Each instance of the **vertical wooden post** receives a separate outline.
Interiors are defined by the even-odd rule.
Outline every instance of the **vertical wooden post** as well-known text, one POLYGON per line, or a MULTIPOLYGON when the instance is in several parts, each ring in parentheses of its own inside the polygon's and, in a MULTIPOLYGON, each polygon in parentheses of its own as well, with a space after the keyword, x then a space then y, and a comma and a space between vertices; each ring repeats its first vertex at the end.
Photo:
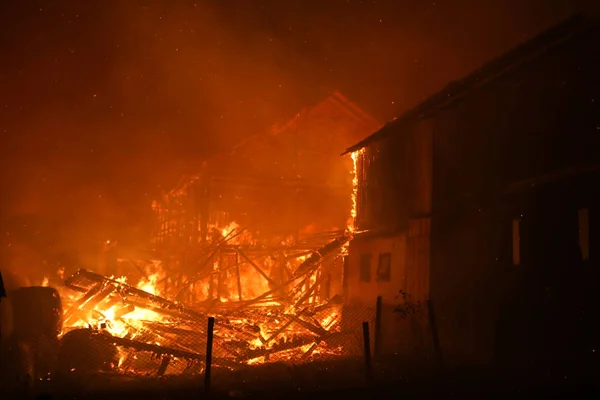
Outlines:
POLYGON ((349 259, 347 255, 343 256, 342 275, 342 296, 345 302, 347 300, 348 294, 348 279, 349 259))
POLYGON ((236 249, 236 254, 235 252, 236 258, 236 272, 237 280, 238 298, 241 302, 243 298, 242 293, 242 288, 240 271, 239 262, 239 253, 236 249))
POLYGON ((374 356, 378 358, 381 354, 382 330, 382 296, 377 296, 376 307, 375 332, 374 345, 374 356))
POLYGON ((210 392, 211 384, 211 371, 212 361, 213 339, 214 324, 215 320, 213 316, 208 318, 207 337, 206 360, 205 367, 205 379, 204 383, 206 393, 210 392))
POLYGON ((200 237, 199 240, 200 243, 206 243, 208 235, 208 225, 210 214, 210 198, 211 180, 209 176, 206 168, 203 168, 203 171, 201 172, 199 196, 197 196, 198 201, 199 217, 199 226, 198 228, 200 237))
POLYGON ((372 383, 373 377, 370 342, 369 323, 364 321, 362 325, 363 327, 363 341, 365 362, 365 366, 366 380, 369 385, 372 383))
POLYGON ((223 259, 222 251, 219 248, 218 253, 218 280, 217 287, 216 300, 220 303, 223 292, 223 289, 225 277, 223 270, 224 270, 223 259))
POLYGON ((166 355, 164 355, 161 360, 161 363, 158 370, 157 375, 163 377, 170 363, 171 359, 171 357, 166 355))

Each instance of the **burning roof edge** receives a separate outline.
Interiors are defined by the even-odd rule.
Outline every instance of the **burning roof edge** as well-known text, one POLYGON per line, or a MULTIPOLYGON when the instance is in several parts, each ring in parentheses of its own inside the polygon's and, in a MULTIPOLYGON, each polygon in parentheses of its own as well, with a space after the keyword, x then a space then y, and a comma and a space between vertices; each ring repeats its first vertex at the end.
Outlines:
POLYGON ((542 32, 531 39, 517 46, 500 56, 486 63, 472 73, 461 79, 449 83, 443 89, 407 111, 402 115, 387 123, 381 128, 363 140, 345 150, 342 156, 362 149, 374 142, 384 138, 393 133, 395 128, 414 121, 433 113, 440 106, 449 104, 467 94, 469 90, 479 87, 494 81, 509 72, 513 67, 517 68, 532 60, 565 41, 578 35, 591 28, 598 26, 598 19, 586 17, 582 14, 576 14, 551 28, 542 32))

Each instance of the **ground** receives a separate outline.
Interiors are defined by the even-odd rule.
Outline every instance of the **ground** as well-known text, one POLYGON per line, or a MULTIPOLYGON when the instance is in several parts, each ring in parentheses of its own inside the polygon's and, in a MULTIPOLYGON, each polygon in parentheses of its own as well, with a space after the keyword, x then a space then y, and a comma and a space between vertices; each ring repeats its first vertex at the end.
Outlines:
MULTIPOLYGON (((318 387, 307 382, 304 387, 276 386, 268 384, 245 386, 242 382, 230 383, 231 389, 215 388, 209 396, 205 391, 201 383, 176 386, 147 384, 144 390, 135 387, 102 393, 98 390, 94 393, 79 391, 56 396, 33 395, 33 397, 57 400, 75 400, 88 399, 92 400, 115 399, 131 400, 136 399, 168 400, 200 398, 207 397, 218 399, 232 398, 289 399, 336 399, 340 398, 385 399, 412 398, 512 398, 532 398, 538 396, 557 398, 577 398, 581 395, 600 395, 600 380, 594 378, 542 377, 519 379, 485 375, 478 371, 457 371, 452 373, 406 377, 395 376, 383 382, 380 375, 371 385, 367 385, 364 379, 360 380, 350 376, 347 380, 339 379, 330 382, 329 388, 318 387)), ((26 397, 21 395, 16 398, 26 397)))

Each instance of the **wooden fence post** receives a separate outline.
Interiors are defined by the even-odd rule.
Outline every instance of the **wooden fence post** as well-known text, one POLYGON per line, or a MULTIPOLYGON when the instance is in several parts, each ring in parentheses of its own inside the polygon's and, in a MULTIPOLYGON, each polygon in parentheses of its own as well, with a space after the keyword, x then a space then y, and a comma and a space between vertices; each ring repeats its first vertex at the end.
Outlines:
POLYGON ((207 338, 206 358, 205 369, 205 379, 204 383, 206 393, 210 392, 211 384, 211 373, 213 340, 213 336, 215 317, 208 317, 207 338))
POLYGON ((370 385, 373 380, 373 374, 371 358, 370 339, 369 326, 369 322, 363 322, 363 340, 365 363, 365 369, 367 384, 370 385))

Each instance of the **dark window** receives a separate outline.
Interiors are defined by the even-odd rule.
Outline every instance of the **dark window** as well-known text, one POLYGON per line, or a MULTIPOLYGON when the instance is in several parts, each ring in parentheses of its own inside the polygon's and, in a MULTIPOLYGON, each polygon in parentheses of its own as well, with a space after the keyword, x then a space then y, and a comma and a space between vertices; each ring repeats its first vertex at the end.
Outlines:
POLYGON ((377 281, 382 282, 389 282, 391 279, 391 253, 383 253, 379 255, 379 260, 377 272, 377 281))
POLYGON ((371 282, 371 258, 372 258, 370 254, 364 254, 360 256, 360 282, 371 282))

